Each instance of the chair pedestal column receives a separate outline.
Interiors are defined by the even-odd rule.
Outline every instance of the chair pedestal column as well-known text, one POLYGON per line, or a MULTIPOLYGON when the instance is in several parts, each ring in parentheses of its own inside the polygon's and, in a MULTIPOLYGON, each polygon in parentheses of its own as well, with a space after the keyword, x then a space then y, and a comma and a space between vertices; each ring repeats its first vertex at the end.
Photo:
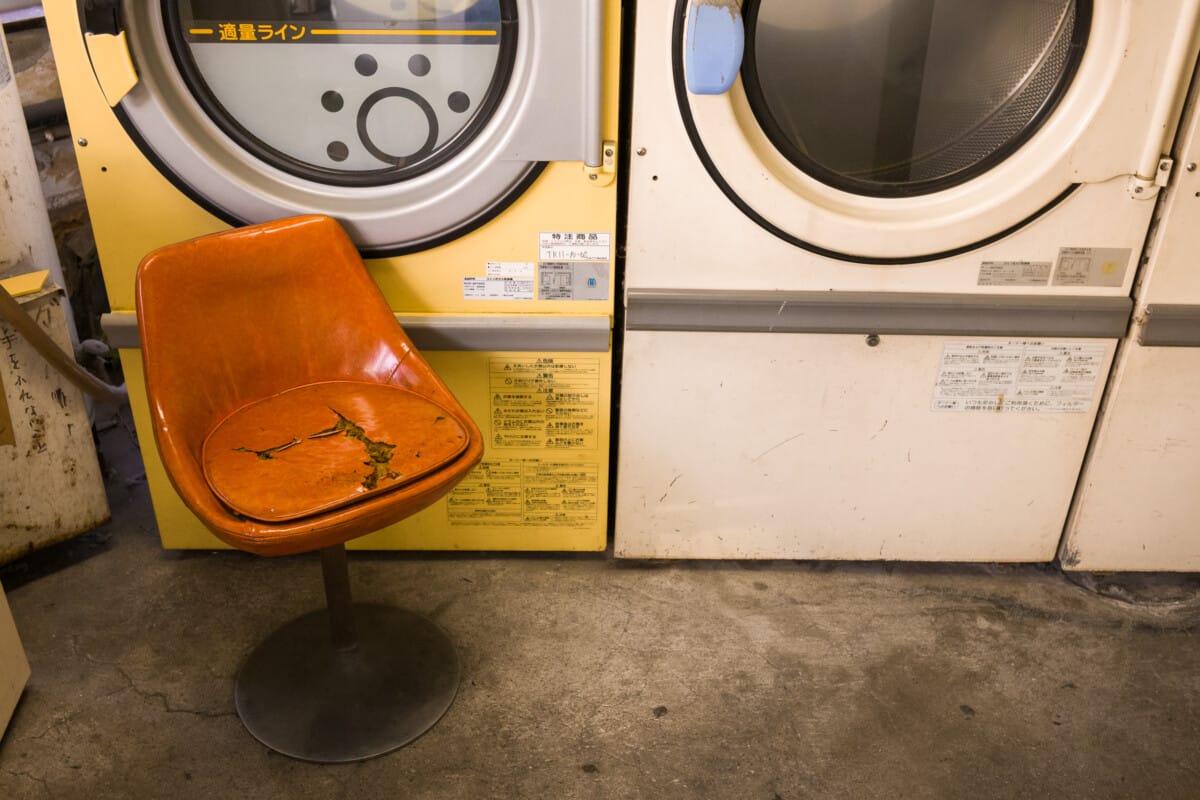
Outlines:
POLYGON ((446 635, 431 621, 410 611, 379 605, 352 604, 344 545, 337 545, 321 551, 328 607, 293 620, 274 632, 252 651, 237 676, 235 695, 236 710, 249 732, 269 748, 294 758, 321 763, 340 763, 367 759, 401 747, 423 734, 443 716, 456 695, 460 672, 457 653, 446 635))

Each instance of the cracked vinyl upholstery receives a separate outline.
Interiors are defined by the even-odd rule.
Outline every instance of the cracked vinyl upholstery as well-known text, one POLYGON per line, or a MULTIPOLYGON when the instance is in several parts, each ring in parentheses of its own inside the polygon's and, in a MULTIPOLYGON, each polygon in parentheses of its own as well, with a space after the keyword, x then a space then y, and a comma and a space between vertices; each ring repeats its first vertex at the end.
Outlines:
POLYGON ((447 409, 411 391, 381 384, 335 381, 298 387, 238 409, 213 430, 203 444, 203 467, 208 484, 227 507, 244 516, 269 522, 297 519, 355 503, 374 493, 386 492, 415 481, 457 458, 467 445, 467 433, 447 409))

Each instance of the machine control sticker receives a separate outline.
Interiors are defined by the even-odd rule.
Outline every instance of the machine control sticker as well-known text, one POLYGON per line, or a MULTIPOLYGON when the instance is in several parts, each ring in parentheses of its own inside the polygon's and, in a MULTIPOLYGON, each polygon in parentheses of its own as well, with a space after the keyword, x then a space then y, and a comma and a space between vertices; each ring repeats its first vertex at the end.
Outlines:
POLYGON ((526 358, 492 358, 490 372, 491 407, 490 411, 491 435, 490 446, 500 448, 532 448, 558 451, 593 450, 598 448, 600 423, 599 414, 601 391, 599 358, 567 359, 548 356, 535 356, 526 358))
POLYGON ((448 495, 446 506, 450 525, 525 526, 590 527, 598 521, 600 490, 600 466, 598 462, 566 463, 530 458, 531 459, 485 460, 448 495))
POLYGON ((982 286, 1046 286, 1049 282, 1053 264, 1048 262, 1014 261, 986 261, 981 264, 977 285, 982 286))
POLYGON ((542 232, 539 237, 539 295, 541 300, 609 300, 609 266, 612 256, 611 235, 607 233, 587 232, 542 232))
POLYGON ((1097 385, 1102 378, 1107 362, 1107 345, 1101 343, 1017 340, 1013 341, 953 341, 945 343, 932 400, 932 411, 974 411, 1040 413, 1085 413, 1091 409, 1097 385))
POLYGON ((602 262, 606 264, 611 261, 611 235, 607 233, 557 232, 542 232, 539 237, 539 260, 545 262, 602 262))
POLYGON ((539 263, 539 297, 543 300, 607 300, 609 296, 609 272, 607 263, 575 262, 552 261, 539 263))
POLYGON ((1130 248, 1060 248, 1053 280, 1054 286, 1080 286, 1119 287, 1123 285, 1132 253, 1130 248))
POLYGON ((464 277, 463 282, 463 299, 472 300, 534 300, 534 281, 535 265, 529 262, 487 262, 486 277, 464 277))

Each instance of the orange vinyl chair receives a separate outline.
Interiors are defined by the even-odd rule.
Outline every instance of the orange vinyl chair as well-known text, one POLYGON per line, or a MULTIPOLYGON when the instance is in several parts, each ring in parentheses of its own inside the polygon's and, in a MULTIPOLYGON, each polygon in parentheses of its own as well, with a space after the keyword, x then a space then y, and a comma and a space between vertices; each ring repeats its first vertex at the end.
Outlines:
POLYGON ((166 471, 183 502, 226 544, 260 555, 282 555, 321 550, 327 606, 281 627, 252 652, 236 677, 235 704, 246 729, 270 748, 298 759, 329 763, 362 760, 402 746, 428 730, 445 713, 456 693, 460 671, 454 646, 431 621, 398 608, 351 604, 345 542, 406 518, 441 498, 481 460, 484 445, 478 428, 403 332, 340 225, 326 217, 304 216, 238 229, 161 248, 143 259, 137 275, 137 313, 154 436, 166 471))

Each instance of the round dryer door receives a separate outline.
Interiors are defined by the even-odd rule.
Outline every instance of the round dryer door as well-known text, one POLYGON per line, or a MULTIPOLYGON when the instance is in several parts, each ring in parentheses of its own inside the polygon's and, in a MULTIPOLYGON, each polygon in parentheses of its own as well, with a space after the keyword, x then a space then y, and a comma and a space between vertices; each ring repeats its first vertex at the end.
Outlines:
POLYGON ((500 212, 526 188, 541 168, 539 161, 506 158, 506 134, 523 105, 505 101, 511 91, 520 92, 530 68, 521 61, 518 12, 521 0, 251 0, 125 0, 118 15, 140 80, 116 108, 123 122, 160 169, 209 210, 235 224, 310 212, 330 214, 342 221, 365 252, 389 255, 426 248, 460 236, 500 212))
POLYGON ((1052 112, 1074 72, 1087 30, 1075 0, 1014 0, 979 2, 920 0, 831 0, 797 3, 787 0, 760 0, 747 5, 744 83, 753 114, 774 146, 794 165, 832 186, 867 195, 903 196, 936 191, 972 179, 1015 152, 1052 112), (821 76, 820 80, 801 80, 797 76, 821 76))
MULTIPOLYGON (((872 263, 904 263, 931 260, 982 245, 1018 228, 1066 197, 1076 183, 1069 154, 1106 94, 1114 73, 1109 57, 1084 60, 1095 44, 1101 53, 1119 52, 1124 29, 1120 13, 1094 18, 1092 0, 745 0, 742 4, 679 0, 676 10, 674 56, 676 94, 691 140, 711 176, 736 205, 767 229, 797 245, 835 258, 872 263), (713 6, 742 26, 740 79, 713 90, 688 72, 713 60, 698 54, 712 44, 713 6)), ((717 48, 727 47, 729 23, 718 22, 717 48)))

